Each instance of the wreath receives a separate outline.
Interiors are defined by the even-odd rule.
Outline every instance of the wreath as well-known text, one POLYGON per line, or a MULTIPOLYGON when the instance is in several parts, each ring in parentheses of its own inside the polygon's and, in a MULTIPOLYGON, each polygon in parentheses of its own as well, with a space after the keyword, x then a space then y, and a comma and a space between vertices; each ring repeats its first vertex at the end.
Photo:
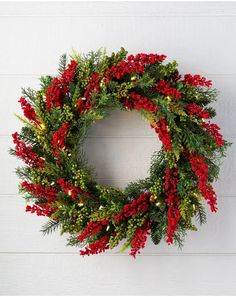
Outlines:
POLYGON ((199 75, 179 74, 176 61, 163 64, 167 56, 156 54, 140 54, 127 56, 127 52, 122 47, 119 52, 108 55, 102 50, 83 55, 74 52, 68 65, 66 54, 61 57, 58 76, 44 76, 40 78, 41 86, 40 90, 23 89, 19 102, 23 111, 24 117, 17 116, 24 123, 21 132, 12 134, 15 147, 11 149, 11 153, 24 161, 25 166, 16 168, 16 172, 22 181, 19 187, 27 202, 26 211, 50 218, 41 229, 46 235, 58 228, 68 235, 68 245, 79 246, 81 255, 97 254, 122 244, 121 251, 130 248, 130 255, 134 257, 144 247, 149 234, 154 244, 158 244, 163 239, 169 244, 182 245, 187 231, 197 229, 193 222, 195 216, 201 224, 206 222, 205 200, 213 213, 217 211, 217 199, 212 184, 219 174, 219 162, 230 143, 223 139, 216 124, 210 123, 209 119, 215 116, 215 110, 208 105, 217 98, 217 91, 212 88, 212 82, 199 75), (96 180, 95 170, 88 164, 82 146, 91 125, 95 122, 104 118, 115 109, 128 111, 135 110, 147 121, 154 130, 162 143, 162 148, 153 154, 148 177, 128 184, 124 190, 99 184, 96 180))

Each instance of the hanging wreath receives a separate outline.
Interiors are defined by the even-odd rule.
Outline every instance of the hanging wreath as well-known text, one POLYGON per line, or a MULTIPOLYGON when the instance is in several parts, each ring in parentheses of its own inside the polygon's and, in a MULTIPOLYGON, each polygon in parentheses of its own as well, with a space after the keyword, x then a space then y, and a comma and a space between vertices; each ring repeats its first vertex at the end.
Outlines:
POLYGON ((122 47, 119 52, 110 56, 106 55, 105 51, 92 52, 85 56, 74 53, 68 66, 65 54, 61 59, 58 77, 47 76, 41 77, 41 90, 24 89, 20 102, 24 115, 21 132, 12 134, 15 147, 11 153, 24 161, 26 166, 17 168, 16 172, 22 180, 20 190, 27 200, 26 211, 49 217, 49 221, 44 225, 42 231, 47 234, 59 227, 62 233, 69 233, 68 244, 82 247, 79 254, 84 255, 97 254, 113 248, 125 239, 121 250, 130 247, 130 255, 135 256, 145 244, 149 234, 156 245, 163 239, 169 244, 182 244, 187 230, 197 230, 191 219, 197 217, 200 223, 205 223, 206 217, 203 200, 207 202, 212 212, 217 212, 217 199, 212 184, 219 172, 219 162, 229 143, 223 139, 216 124, 210 123, 209 119, 215 116, 215 110, 208 106, 217 96, 216 90, 211 88, 212 82, 199 75, 179 75, 176 62, 162 64, 167 56, 156 54, 140 54, 127 56, 127 52, 122 47), (155 131, 162 144, 161 150, 153 154, 148 177, 128 184, 124 190, 111 187, 105 187, 95 181, 94 172, 84 156, 82 146, 88 131, 93 123, 104 118, 115 109, 128 111, 136 109, 155 131))

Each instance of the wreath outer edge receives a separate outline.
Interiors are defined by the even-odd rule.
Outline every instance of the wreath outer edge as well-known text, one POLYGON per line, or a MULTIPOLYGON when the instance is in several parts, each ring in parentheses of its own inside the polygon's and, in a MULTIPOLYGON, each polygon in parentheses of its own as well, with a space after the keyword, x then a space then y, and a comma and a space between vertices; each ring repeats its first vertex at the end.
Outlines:
POLYGON ((156 54, 146 54, 128 55, 122 47, 119 52, 108 55, 105 50, 100 50, 83 55, 74 52, 68 65, 66 54, 61 57, 58 76, 44 76, 40 78, 41 86, 39 90, 23 89, 19 102, 23 111, 24 117, 18 116, 23 125, 20 133, 16 132, 12 135, 15 147, 9 152, 23 161, 25 166, 16 168, 16 172, 22 181, 19 187, 20 192, 27 200, 26 211, 41 216, 46 216, 50 220, 41 228, 45 235, 60 228, 61 234, 69 234, 68 245, 81 247, 81 256, 101 253, 117 246, 124 241, 121 252, 130 247, 130 255, 135 257, 145 245, 149 234, 154 244, 159 244, 163 238, 167 243, 182 246, 187 230, 198 230, 192 220, 196 217, 201 224, 206 223, 205 200, 213 213, 217 211, 217 199, 212 184, 218 177, 220 160, 224 155, 230 143, 223 139, 219 126, 209 121, 216 115, 214 108, 208 105, 216 100, 218 92, 212 88, 212 82, 199 75, 179 74, 176 61, 163 64, 167 56, 156 54), (85 158, 82 146, 91 125, 95 122, 104 118, 114 109, 127 110, 136 110, 151 125, 162 143, 162 149, 153 155, 148 177, 128 184, 124 190, 103 186, 95 181, 93 169, 85 158))

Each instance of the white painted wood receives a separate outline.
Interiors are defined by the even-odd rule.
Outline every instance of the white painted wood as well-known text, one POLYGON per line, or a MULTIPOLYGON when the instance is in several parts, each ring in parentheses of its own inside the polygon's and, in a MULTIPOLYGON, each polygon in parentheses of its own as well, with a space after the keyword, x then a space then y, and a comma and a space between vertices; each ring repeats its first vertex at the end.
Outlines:
POLYGON ((179 63, 181 71, 189 73, 200 72, 218 74, 235 73, 236 63, 235 59, 229 58, 234 56, 234 38, 232 38, 236 33, 235 17, 224 16, 220 18, 194 17, 170 17, 166 18, 158 17, 116 17, 112 16, 104 18, 99 17, 87 18, 56 18, 47 17, 37 18, 33 17, 21 18, 14 18, 14 26, 12 26, 12 18, 0 18, 1 41, 0 55, 5 57, 0 62, 0 74, 11 74, 16 73, 33 74, 53 73, 57 67, 59 56, 65 52, 70 52, 72 47, 81 52, 87 52, 105 46, 109 52, 116 51, 123 45, 130 53, 143 52, 156 52, 166 54, 170 60, 176 59, 179 63), (16 54, 16 44, 20 49, 20 56, 16 54), (227 43, 227 50, 224 48, 227 43))
POLYGON ((177 6, 172 0, 164 3, 160 2, 157 6, 154 2, 145 1, 145 7, 142 2, 135 1, 109 2, 105 2, 101 3, 92 1, 76 3, 77 2, 59 2, 55 5, 45 2, 37 3, 36 1, 33 3, 16 3, 13 5, 7 2, 2 3, 2 9, 0 12, 0 16, 5 17, 25 17, 29 16, 40 17, 44 16, 57 17, 66 17, 70 16, 77 17, 92 17, 97 16, 101 17, 114 16, 120 16, 124 17, 129 16, 146 16, 150 17, 154 16, 169 16, 173 17, 178 16, 205 16, 209 17, 232 16, 236 15, 236 11, 234 3, 228 2, 201 2, 197 3, 185 2, 179 2, 177 6))
POLYGON ((28 295, 33 295, 37 293, 41 295, 132 295, 150 295, 154 296, 159 295, 190 295, 194 293, 196 295, 206 295, 206 291, 209 295, 235 295, 236 289, 235 276, 236 256, 224 255, 215 256, 211 255, 199 256, 157 256, 159 257, 147 256, 139 257, 136 261, 125 256, 118 256, 106 257, 102 256, 82 258, 77 255, 33 254, 9 254, 7 255, 0 255, 1 268, 0 269, 0 278, 2 282, 0 289, 2 295, 13 295, 17 294, 28 295))
MULTIPOLYGON (((91 138, 87 139, 85 144, 84 149, 88 157, 88 159, 91 165, 95 165, 98 177, 106 179, 122 179, 128 176, 132 179, 137 175, 141 178, 145 178, 148 174, 150 159, 150 157, 154 151, 158 151, 161 147, 161 144, 157 137, 155 138, 137 138, 131 137, 129 138, 91 138)), ((127 181, 131 181, 129 178, 127 181)))
MULTIPOLYGON (((7 151, 12 144, 9 135, 20 128, 20 124, 12 115, 21 111, 16 103, 20 96, 20 87, 30 87, 37 88, 39 84, 37 77, 43 74, 52 74, 56 72, 60 55, 65 52, 70 52, 72 48, 85 53, 103 46, 107 48, 109 53, 123 46, 131 53, 144 52, 155 52, 168 54, 168 61, 177 59, 181 73, 200 73, 213 80, 215 86, 221 93, 216 104, 217 114, 215 121, 220 125, 226 138, 234 142, 236 138, 235 122, 236 106, 235 94, 236 62, 234 58, 236 49, 235 37, 236 29, 236 2, 78 2, 0 2, 0 101, 1 105, 0 114, 0 236, 0 295, 7 295, 141 295, 236 295, 235 275, 236 255, 235 217, 234 213, 236 200, 235 180, 236 172, 236 153, 235 144, 231 147, 223 164, 219 181, 215 184, 219 200, 219 212, 215 214, 208 213, 208 224, 200 228, 198 232, 190 232, 183 250, 165 245, 155 246, 149 242, 142 254, 136 261, 113 251, 103 255, 82 259, 75 248, 66 247, 66 238, 56 233, 44 238, 39 231, 45 219, 24 212, 24 201, 17 193, 18 180, 13 169, 21 163, 8 155, 7 151)), ((160 144, 152 130, 136 113, 114 112, 111 117, 96 123, 90 132, 85 145, 88 159, 97 169, 98 181, 104 184, 125 187, 128 181, 146 176, 152 151, 160 144)))

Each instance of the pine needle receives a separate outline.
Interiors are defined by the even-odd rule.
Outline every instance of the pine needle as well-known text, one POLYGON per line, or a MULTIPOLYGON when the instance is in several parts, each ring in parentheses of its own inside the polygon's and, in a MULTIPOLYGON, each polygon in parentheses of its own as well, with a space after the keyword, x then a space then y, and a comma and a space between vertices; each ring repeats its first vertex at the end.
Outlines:
POLYGON ((46 235, 48 235, 56 231, 56 230, 59 226, 61 224, 57 221, 50 220, 43 225, 41 230, 39 230, 43 233, 44 237, 46 235))
POLYGON ((67 56, 68 55, 64 54, 60 57, 59 67, 58 70, 59 75, 62 75, 64 72, 66 68, 67 62, 67 56))
POLYGON ((196 216, 197 220, 201 226, 202 225, 205 224, 207 222, 207 218, 205 210, 203 205, 199 204, 198 207, 196 216))

